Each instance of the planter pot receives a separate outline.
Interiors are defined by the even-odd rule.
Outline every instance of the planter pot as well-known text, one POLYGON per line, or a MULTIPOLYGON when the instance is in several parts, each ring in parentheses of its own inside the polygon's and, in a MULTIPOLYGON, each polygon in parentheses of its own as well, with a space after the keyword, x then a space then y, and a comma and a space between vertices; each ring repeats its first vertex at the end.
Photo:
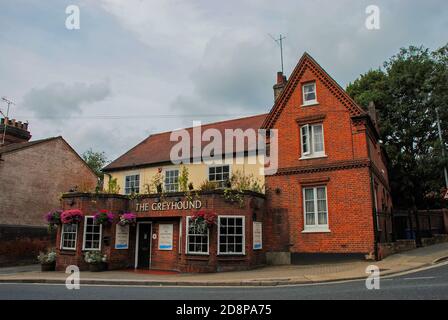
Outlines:
POLYGON ((95 264, 89 264, 89 271, 92 272, 100 272, 105 270, 106 269, 105 267, 105 263, 97 263, 95 264))
POLYGON ((51 263, 49 263, 41 264, 41 270, 42 272, 55 271, 55 262, 51 263))

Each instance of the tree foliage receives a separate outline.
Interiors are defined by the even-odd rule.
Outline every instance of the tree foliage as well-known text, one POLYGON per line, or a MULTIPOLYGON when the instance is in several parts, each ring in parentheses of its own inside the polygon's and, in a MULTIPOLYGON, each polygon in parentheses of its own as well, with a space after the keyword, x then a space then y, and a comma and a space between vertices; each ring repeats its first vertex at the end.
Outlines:
POLYGON ((108 160, 107 159, 105 152, 96 152, 91 149, 89 149, 82 154, 82 157, 89 167, 96 173, 98 177, 103 178, 103 174, 100 170, 106 165, 108 160))
POLYGON ((410 46, 409 48, 402 48, 399 52, 384 63, 383 68, 376 70, 371 70, 362 75, 347 87, 347 92, 354 98, 357 103, 366 108, 369 102, 373 101, 378 108, 379 114, 380 135, 386 152, 390 160, 388 165, 393 198, 395 206, 428 208, 442 205, 441 195, 445 189, 445 183, 443 175, 443 166, 448 164, 446 157, 442 157, 442 147, 446 148, 448 137, 448 44, 432 53, 428 48, 410 46), (436 119, 436 107, 439 111, 445 146, 441 145, 438 135, 436 119))

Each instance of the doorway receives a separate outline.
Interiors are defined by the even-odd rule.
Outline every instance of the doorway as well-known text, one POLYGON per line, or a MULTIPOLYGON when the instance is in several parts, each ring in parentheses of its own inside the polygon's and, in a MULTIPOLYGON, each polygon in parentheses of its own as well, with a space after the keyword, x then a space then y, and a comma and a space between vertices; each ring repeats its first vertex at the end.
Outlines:
POLYGON ((136 247, 136 256, 135 269, 149 269, 150 267, 151 250, 152 230, 152 226, 151 222, 138 222, 137 226, 136 247))

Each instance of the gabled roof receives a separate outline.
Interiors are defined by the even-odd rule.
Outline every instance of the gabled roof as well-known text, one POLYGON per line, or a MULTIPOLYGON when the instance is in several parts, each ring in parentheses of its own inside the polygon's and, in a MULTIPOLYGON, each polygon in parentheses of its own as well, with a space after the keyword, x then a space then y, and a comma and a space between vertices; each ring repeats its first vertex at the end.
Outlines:
POLYGON ((12 152, 19 152, 25 149, 29 148, 46 143, 52 141, 59 140, 63 142, 68 148, 96 177, 96 174, 87 164, 84 160, 70 145, 62 136, 56 136, 58 137, 53 137, 37 140, 25 142, 17 143, 13 143, 0 148, 0 155, 12 152))
MULTIPOLYGON (((177 144, 177 141, 170 141, 170 136, 173 131, 170 131, 151 135, 140 143, 112 162, 103 169, 104 172, 112 171, 120 169, 145 166, 168 162, 170 161, 170 152, 173 146, 177 144)), ((223 121, 202 125, 201 130, 204 131, 211 128, 218 130, 224 139, 225 129, 240 129, 244 131, 248 129, 260 129, 263 122, 268 114, 259 115, 236 119, 223 121)), ((244 150, 234 150, 234 152, 247 151, 255 150, 257 146, 245 143, 244 150)), ((193 127, 184 129, 192 136, 193 127)), ((210 142, 202 141, 202 148, 210 142)), ((193 147, 190 142, 190 149, 193 147)), ((224 141, 222 145, 224 149, 224 141)))
POLYGON ((26 148, 34 146, 38 144, 39 144, 51 141, 56 139, 63 138, 59 136, 57 137, 52 137, 44 139, 37 140, 25 142, 14 143, 6 145, 7 146, 0 147, 0 154, 2 154, 20 150, 26 148))
POLYGON ((330 91, 334 96, 338 98, 343 105, 347 108, 351 116, 358 116, 366 113, 344 90, 309 54, 305 52, 294 69, 284 89, 280 95, 276 100, 269 114, 263 124, 262 127, 266 129, 272 128, 277 120, 289 99, 298 85, 301 78, 307 68, 311 70, 316 76, 330 91))

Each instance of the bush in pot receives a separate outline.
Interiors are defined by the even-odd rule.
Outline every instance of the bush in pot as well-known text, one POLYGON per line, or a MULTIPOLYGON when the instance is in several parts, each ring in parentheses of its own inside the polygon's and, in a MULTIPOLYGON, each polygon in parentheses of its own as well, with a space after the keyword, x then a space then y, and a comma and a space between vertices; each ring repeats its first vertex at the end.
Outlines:
POLYGON ((56 256, 56 251, 53 249, 51 249, 46 252, 40 252, 37 258, 39 262, 41 265, 41 271, 53 271, 55 270, 56 256))
POLYGON ((85 262, 89 264, 89 270, 92 272, 97 272, 102 271, 106 269, 106 265, 107 257, 104 253, 104 255, 99 251, 87 251, 84 256, 85 262))

